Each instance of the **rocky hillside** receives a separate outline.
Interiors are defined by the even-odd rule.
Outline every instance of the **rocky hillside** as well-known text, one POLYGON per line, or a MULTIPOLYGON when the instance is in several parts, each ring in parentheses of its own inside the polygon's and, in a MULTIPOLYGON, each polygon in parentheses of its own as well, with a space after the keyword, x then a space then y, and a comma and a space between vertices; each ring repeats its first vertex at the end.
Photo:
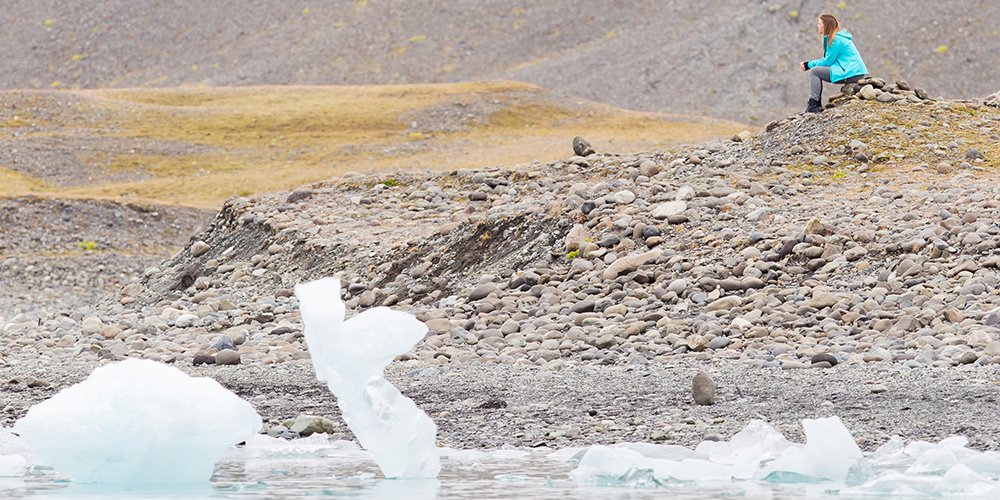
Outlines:
POLYGON ((154 0, 8 0, 0 12, 0 88, 71 88, 207 86, 269 84, 374 84, 516 79, 625 108, 716 116, 741 122, 763 122, 803 108, 807 96, 804 78, 796 68, 798 61, 818 57, 822 46, 813 29, 819 12, 835 12, 852 32, 873 73, 898 78, 904 75, 936 96, 972 97, 994 91, 990 86, 1000 79, 995 55, 1000 49, 1000 34, 994 21, 1000 16, 1000 4, 992 0, 861 2, 825 0, 710 1, 492 0, 348 0, 309 2, 222 0, 191 6, 189 2, 154 0))
POLYGON ((124 285, 181 248, 211 215, 210 211, 153 205, 127 204, 97 200, 50 199, 34 197, 20 198, 0 198, 0 326, 8 321, 33 322, 46 318, 78 315, 77 308, 88 308, 103 298, 118 291, 124 285))
POLYGON ((177 255, 123 288, 120 294, 84 315, 7 324, 2 348, 7 357, 33 356, 114 358, 136 355, 178 363, 215 362, 214 353, 228 351, 220 363, 306 363, 293 284, 329 274, 343 278, 347 306, 354 312, 380 304, 411 311, 427 322, 433 333, 408 356, 431 363, 468 362, 526 363, 554 368, 577 363, 619 364, 714 356, 787 369, 851 363, 899 363, 914 367, 1000 363, 1000 257, 996 256, 1000 238, 1000 109, 975 101, 928 101, 899 85, 874 80, 821 115, 796 115, 770 124, 762 131, 672 152, 630 155, 597 154, 523 168, 488 168, 397 176, 353 175, 283 193, 230 200, 206 230, 177 255))

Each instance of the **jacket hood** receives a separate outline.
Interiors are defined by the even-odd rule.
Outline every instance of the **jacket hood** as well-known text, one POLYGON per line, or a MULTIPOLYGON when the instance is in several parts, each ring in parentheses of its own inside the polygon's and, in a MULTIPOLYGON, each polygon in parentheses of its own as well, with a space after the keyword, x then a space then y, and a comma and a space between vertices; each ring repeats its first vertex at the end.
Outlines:
POLYGON ((836 33, 835 37, 837 36, 841 36, 847 39, 848 40, 852 40, 852 36, 850 32, 842 30, 841 30, 836 33))

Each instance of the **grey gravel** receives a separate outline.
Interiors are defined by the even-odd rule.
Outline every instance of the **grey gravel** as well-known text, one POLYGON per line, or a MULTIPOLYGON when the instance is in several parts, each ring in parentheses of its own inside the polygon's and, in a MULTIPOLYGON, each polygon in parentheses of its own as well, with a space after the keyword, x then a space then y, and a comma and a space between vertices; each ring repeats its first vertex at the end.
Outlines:
MULTIPOLYGON (((800 419, 839 415, 862 447, 870 451, 896 434, 907 440, 936 441, 953 434, 965 435, 976 449, 1000 449, 1000 424, 993 411, 1000 397, 996 383, 1000 368, 910 370, 898 367, 864 365, 840 366, 825 370, 791 370, 751 368, 731 361, 718 360, 707 363, 679 362, 638 366, 580 366, 551 371, 527 366, 480 364, 436 366, 415 362, 393 364, 386 376, 435 420, 439 429, 438 445, 462 448, 545 445, 559 447, 628 441, 647 441, 660 432, 668 442, 692 447, 711 433, 729 437, 755 418, 765 419, 791 438, 802 440, 800 419), (690 385, 693 375, 708 367, 719 387, 716 405, 699 407, 691 398, 690 385), (890 389, 876 395, 883 385, 890 389)), ((352 439, 327 388, 318 382, 307 363, 276 366, 203 367, 177 366, 192 375, 210 376, 252 403, 270 426, 277 426, 304 413, 330 419, 336 436, 352 439)), ((6 384, 2 422, 6 426, 25 413, 28 406, 87 376, 94 363, 54 366, 38 365, 0 368, 0 380, 5 381, 43 371, 51 385, 30 388, 21 383, 6 384)))

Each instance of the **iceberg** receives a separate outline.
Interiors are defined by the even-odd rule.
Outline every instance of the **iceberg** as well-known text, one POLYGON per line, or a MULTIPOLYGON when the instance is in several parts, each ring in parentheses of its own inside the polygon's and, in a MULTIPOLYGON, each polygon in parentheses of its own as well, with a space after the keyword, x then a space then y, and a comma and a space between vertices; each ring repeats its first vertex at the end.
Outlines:
POLYGON ((732 466, 733 479, 751 479, 757 474, 762 463, 775 460, 788 450, 796 445, 786 440, 784 436, 771 425, 759 420, 752 420, 745 428, 736 434, 728 441, 704 441, 696 447, 695 452, 712 462, 732 466))
POLYGON ((763 477, 775 480, 779 478, 794 479, 794 481, 828 481, 845 482, 851 469, 864 456, 847 429, 839 418, 835 416, 821 419, 804 419, 802 423, 806 439, 805 445, 791 447, 787 449, 776 459, 768 464, 762 472, 763 477))
POLYGON ((395 357, 408 351, 426 335, 427 327, 412 315, 382 307, 369 309, 345 321, 345 308, 340 298, 340 281, 331 277, 296 285, 295 293, 299 301, 309 353, 318 379, 326 383, 335 396, 344 420, 364 448, 369 451, 386 478, 436 478, 440 470, 440 457, 435 445, 437 429, 433 421, 408 398, 384 378, 384 369, 395 357))
POLYGON ((251 405, 209 378, 193 378, 177 369, 149 360, 130 359, 95 369, 86 380, 61 391, 49 399, 30 408, 26 415, 15 423, 14 430, 25 444, 36 454, 38 463, 48 465, 76 483, 88 483, 149 486, 208 482, 213 473, 215 463, 233 446, 257 434, 263 422, 251 405))

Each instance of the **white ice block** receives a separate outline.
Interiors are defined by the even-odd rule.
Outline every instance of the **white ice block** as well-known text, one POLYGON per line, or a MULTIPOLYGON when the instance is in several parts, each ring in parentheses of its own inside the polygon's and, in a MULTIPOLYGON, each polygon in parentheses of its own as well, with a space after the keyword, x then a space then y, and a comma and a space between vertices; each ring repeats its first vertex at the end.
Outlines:
POLYGON ((408 351, 426 335, 427 327, 411 315, 381 307, 367 310, 345 321, 345 309, 340 297, 340 283, 337 279, 327 278, 295 286, 305 328, 304 332, 317 378, 327 383, 336 398, 344 420, 365 449, 369 451, 387 478, 435 478, 440 470, 440 458, 435 445, 437 428, 433 421, 408 398, 384 378, 384 369, 395 357, 408 351))
POLYGON ((95 369, 85 381, 65 389, 29 410, 13 429, 36 454, 39 462, 53 467, 61 474, 78 483, 153 485, 207 482, 212 475, 215 463, 233 446, 255 435, 261 427, 261 419, 251 405, 209 378, 193 378, 175 368, 148 360, 131 359, 95 369))

